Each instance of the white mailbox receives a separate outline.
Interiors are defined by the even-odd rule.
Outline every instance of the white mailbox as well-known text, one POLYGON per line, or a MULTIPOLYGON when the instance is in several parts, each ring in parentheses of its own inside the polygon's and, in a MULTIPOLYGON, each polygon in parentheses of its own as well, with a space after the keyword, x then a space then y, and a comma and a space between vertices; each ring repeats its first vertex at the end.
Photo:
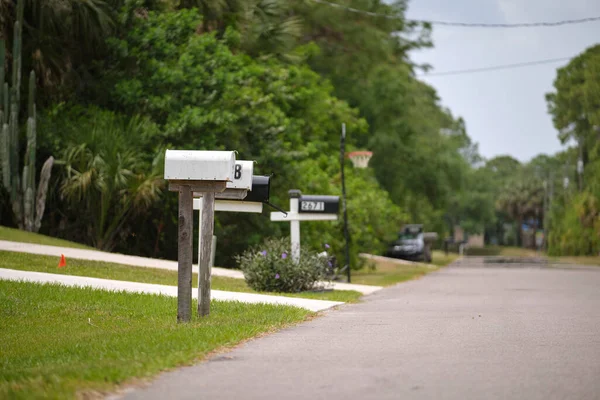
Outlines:
MULTIPOLYGON (((216 199, 236 200, 240 200, 245 198, 248 192, 252 189, 253 177, 253 173, 254 161, 236 160, 233 173, 233 179, 231 182, 227 182, 225 190, 216 194, 216 199)), ((194 193, 194 197, 202 197, 202 193, 194 193)))
POLYGON ((252 181, 253 173, 254 161, 238 160, 235 163, 233 178, 231 182, 227 183, 227 189, 237 189, 252 190, 252 181))
MULTIPOLYGON (((227 183, 234 181, 236 176, 236 160, 234 151, 211 151, 167 150, 165 154, 165 165, 164 178, 169 181, 169 190, 179 192, 178 243, 178 259, 177 318, 178 322, 187 322, 191 320, 192 289, 192 253, 191 238, 193 234, 193 197, 196 193, 203 197, 203 208, 200 231, 201 235, 199 256, 198 293, 198 316, 210 315, 210 260, 211 244, 214 228, 214 206, 216 193, 221 193, 228 190, 242 192, 238 194, 245 197, 248 189, 227 189, 227 183)), ((237 175, 241 177, 241 166, 237 175)), ((250 183, 252 178, 252 173, 250 173, 250 183)))
POLYGON ((234 181, 235 173, 235 152, 231 151, 202 151, 180 150, 167 150, 165 156, 165 169, 164 176, 166 180, 183 180, 206 181, 221 181, 230 182, 234 181))

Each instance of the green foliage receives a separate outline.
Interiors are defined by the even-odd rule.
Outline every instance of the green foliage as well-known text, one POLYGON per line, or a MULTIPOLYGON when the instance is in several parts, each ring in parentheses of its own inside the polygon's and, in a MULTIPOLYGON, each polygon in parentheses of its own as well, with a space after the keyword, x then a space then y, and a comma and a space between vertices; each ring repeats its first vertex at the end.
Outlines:
POLYGON ((554 125, 559 131, 559 137, 564 144, 573 138, 576 142, 576 148, 569 149, 557 157, 555 169, 560 171, 560 175, 576 184, 579 193, 572 195, 572 188, 567 188, 554 205, 550 217, 550 233, 547 251, 553 255, 597 255, 600 250, 600 218, 597 205, 600 201, 600 55, 600 45, 594 45, 570 61, 568 65, 558 70, 554 85, 556 91, 546 95, 549 111, 553 118, 554 125), (583 162, 584 172, 582 176, 578 176, 574 167, 578 158, 583 162), (564 171, 559 168, 564 163, 564 171))
POLYGON ((523 244, 523 239, 522 224, 528 219, 533 219, 538 224, 534 228, 538 228, 543 217, 544 209, 544 188, 539 180, 518 177, 504 188, 497 201, 497 208, 503 211, 512 221, 516 222, 519 235, 519 244, 523 244))
POLYGON ((32 55, 31 59, 24 59, 22 66, 24 70, 35 70, 38 77, 37 83, 40 90, 40 104, 48 105, 55 100, 67 98, 75 89, 80 89, 89 83, 90 74, 94 72, 94 61, 106 55, 106 46, 105 39, 114 32, 116 11, 125 0, 21 0, 17 2, 7 1, 0 2, 0 37, 15 40, 11 29, 16 20, 22 19, 22 49, 25 54, 32 55))
POLYGON ((257 291, 280 292, 299 292, 314 289, 317 282, 327 279, 328 262, 326 258, 320 257, 315 253, 306 249, 302 250, 300 258, 297 262, 292 261, 289 238, 281 238, 279 239, 268 239, 261 245, 245 251, 242 255, 237 257, 238 266, 244 272, 245 280, 250 287, 257 291))
POLYGON ((470 234, 481 234, 485 232, 485 227, 496 223, 495 206, 495 202, 496 198, 494 193, 497 189, 487 170, 483 168, 465 170, 465 177, 464 188, 451 197, 451 205, 448 210, 447 215, 454 225, 460 225, 463 230, 470 234))
MULTIPOLYGON (((387 244, 394 238, 401 227, 402 223, 407 221, 408 217, 400 208, 392 202, 388 193, 380 187, 371 169, 354 169, 348 161, 345 168, 349 231, 351 239, 350 246, 350 264, 353 269, 360 269, 364 263, 358 256, 360 252, 379 254, 385 250, 387 244)), ((305 194, 325 194, 341 196, 341 179, 339 171, 339 161, 334 158, 324 156, 316 157, 300 162, 299 167, 302 173, 298 180, 298 188, 305 194)), ((319 221, 303 223, 301 229, 303 246, 314 249, 322 249, 323 243, 330 243, 332 253, 336 255, 339 265, 345 265, 344 251, 343 220, 340 216, 337 222, 319 221)))
POLYGON ((21 134, 19 114, 22 107, 20 103, 21 91, 22 46, 23 42, 22 36, 24 0, 18 0, 16 13, 17 17, 14 26, 12 59, 12 85, 5 81, 5 64, 7 64, 5 41, 0 39, 0 100, 0 153, 2 160, 2 185, 10 194, 10 200, 16 223, 19 228, 32 232, 38 232, 41 226, 41 220, 44 213, 48 183, 54 159, 50 156, 41 169, 39 188, 36 188, 36 162, 37 140, 35 95, 36 83, 36 77, 34 71, 30 72, 29 87, 27 129, 27 143, 22 168, 22 176, 19 171, 21 167, 20 157, 21 147, 19 143, 21 134))
POLYGON ((60 196, 65 199, 71 210, 68 214, 73 219, 72 225, 87 232, 89 242, 95 247, 104 250, 113 250, 118 241, 131 230, 133 219, 142 215, 160 198, 165 183, 162 174, 164 150, 155 148, 153 142, 158 134, 157 126, 144 117, 129 118, 93 107, 85 108, 77 106, 71 107, 64 105, 55 109, 48 117, 47 126, 55 135, 57 145, 62 151, 63 173, 60 179, 60 196))
MULTIPOLYGON (((202 20, 196 10, 183 10, 172 13, 149 13, 146 19, 136 19, 133 27, 123 39, 113 42, 116 57, 122 67, 107 75, 114 83, 113 106, 134 115, 140 113, 146 115, 162 128, 161 139, 173 147, 200 149, 236 149, 240 158, 257 160, 256 173, 268 174, 275 172, 272 190, 272 201, 281 204, 288 201, 287 191, 294 187, 304 190, 301 180, 308 172, 303 163, 316 158, 321 160, 319 165, 337 165, 339 133, 342 121, 346 123, 354 141, 363 139, 367 131, 366 122, 358 117, 358 112, 332 95, 333 87, 304 65, 286 65, 275 60, 257 61, 243 54, 234 53, 228 46, 228 38, 235 33, 230 28, 222 40, 214 33, 196 34, 202 20)), ((218 248, 217 261, 221 264, 229 264, 233 255, 271 235, 284 232, 285 227, 261 222, 264 216, 223 214, 217 214, 216 234, 225 239, 218 248)), ((164 221, 166 232, 176 232, 176 205, 171 205, 164 221)), ((324 230, 330 237, 336 233, 336 225, 331 224, 324 230)), ((325 184, 319 194, 331 194, 334 189, 325 184)), ((166 244, 174 256, 176 248, 173 243, 166 244)), ((167 239, 173 235, 164 234, 167 239)))
POLYGON ((382 14, 394 15, 396 18, 380 18, 353 13, 312 3, 296 7, 305 20, 305 37, 317 44, 321 50, 309 57, 309 64, 317 71, 331 80, 338 96, 359 108, 369 123, 369 137, 358 138, 357 147, 368 148, 374 152, 371 164, 382 187, 388 192, 392 201, 407 211, 411 222, 419 222, 442 233, 445 229, 442 218, 449 204, 451 195, 462 187, 462 176, 468 168, 468 159, 461 154, 462 149, 472 149, 460 120, 456 120, 440 106, 436 93, 432 88, 415 79, 412 66, 405 61, 409 50, 430 45, 429 26, 418 26, 403 20, 407 2, 399 1, 392 4, 357 0, 340 2, 345 5, 382 14), (454 132, 448 136, 439 132, 444 127, 454 132))
POLYGON ((549 111, 552 116, 555 127, 560 132, 559 137, 563 143, 574 138, 580 148, 584 166, 589 162, 591 153, 598 141, 600 129, 600 45, 596 45, 589 48, 584 52, 570 61, 568 65, 558 70, 554 85, 556 91, 546 95, 549 111))
MULTIPOLYGON (((310 2, 288 2, 281 0, 137 0, 124 2, 119 0, 90 1, 99 6, 82 25, 89 36, 78 35, 71 23, 43 31, 57 44, 67 44, 63 57, 71 57, 73 64, 55 63, 64 67, 56 76, 65 82, 52 92, 56 99, 72 93, 71 104, 91 104, 77 111, 77 107, 46 109, 43 125, 51 128, 52 136, 42 138, 42 154, 60 150, 67 165, 64 176, 52 185, 50 231, 87 238, 86 242, 124 252, 170 258, 176 258, 177 196, 169 193, 157 202, 153 183, 143 206, 130 208, 133 184, 155 175, 152 162, 160 147, 238 151, 238 158, 256 160, 256 173, 273 174, 271 201, 287 209, 287 190, 297 188, 308 194, 340 195, 339 136, 342 122, 348 127, 347 150, 368 148, 376 153, 367 171, 347 169, 348 210, 351 239, 351 267, 360 268, 359 252, 380 253, 405 222, 425 223, 427 230, 448 231, 448 218, 459 222, 468 231, 479 231, 490 219, 491 204, 488 181, 481 182, 472 169, 480 162, 476 146, 467 136, 464 122, 442 107, 434 89, 416 79, 407 51, 429 45, 429 26, 408 23, 403 19, 407 4, 404 0, 390 4, 360 0, 342 1, 346 5, 396 17, 391 19, 365 16, 310 2), (112 147, 89 134, 97 118, 118 121, 99 125, 114 131, 112 147), (75 68, 85 74, 75 93, 70 77, 75 68), (84 176, 92 182, 102 176, 116 184, 86 187, 84 176), (145 128, 128 129, 129 121, 145 121, 145 128), (85 46, 82 56, 71 54, 72 45, 85 46), (82 202, 88 217, 76 218, 82 202), (123 201, 107 201, 106 196, 120 198, 124 192, 123 201)), ((287 234, 288 224, 265 223, 266 215, 216 214, 217 264, 230 265, 234 256, 270 237, 287 234)), ((342 218, 336 222, 313 222, 302 224, 303 249, 319 249, 326 240, 339 260, 343 260, 342 218)), ((65 7, 55 12, 63 17, 81 15, 71 0, 60 0, 65 7)), ((53 46, 39 47, 42 57, 53 46)))
POLYGON ((569 207, 556 209, 553 215, 553 220, 552 229, 549 236, 548 251, 549 255, 570 255, 574 256, 593 255, 598 255, 600 252, 600 202, 598 197, 586 192, 575 195, 569 207))

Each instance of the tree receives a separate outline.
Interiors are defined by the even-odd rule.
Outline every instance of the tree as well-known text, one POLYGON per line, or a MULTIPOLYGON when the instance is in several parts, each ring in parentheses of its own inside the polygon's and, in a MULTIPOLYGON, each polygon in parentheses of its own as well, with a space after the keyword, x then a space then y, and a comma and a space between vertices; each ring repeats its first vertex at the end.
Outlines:
POLYGON ((577 147, 568 149, 556 157, 560 167, 558 175, 572 179, 579 178, 578 194, 566 193, 553 204, 551 215, 552 224, 549 240, 549 252, 556 255, 594 255, 599 251, 598 244, 600 233, 600 226, 595 223, 599 217, 597 204, 600 197, 600 125, 600 45, 594 45, 570 61, 568 65, 559 69, 554 83, 555 91, 546 95, 549 111, 552 116, 555 127, 559 130, 559 137, 564 144, 573 139, 577 147), (583 162, 584 174, 576 173, 576 166, 579 159, 583 162))
MULTIPOLYGON (((23 65, 24 70, 34 69, 38 77, 37 83, 41 91, 43 104, 67 97, 76 87, 81 86, 88 80, 93 61, 101 57, 106 49, 106 38, 114 32, 116 15, 113 10, 121 6, 121 0, 21 0, 17 2, 6 0, 0 0, 0 39, 14 40, 12 27, 18 18, 17 4, 23 2, 22 16, 24 20, 23 29, 22 46, 25 57, 23 65)), ((8 56, 13 57, 12 52, 8 50, 8 56)))
POLYGON ((497 201, 497 207, 516 222, 519 241, 519 244, 524 243, 522 225, 529 217, 535 221, 534 228, 537 228, 537 222, 543 218, 543 198, 544 192, 540 181, 533 179, 525 179, 520 177, 508 184, 503 190, 497 201))
POLYGON ((75 117, 59 119, 67 124, 62 125, 66 147, 63 154, 64 173, 61 179, 60 193, 72 210, 69 215, 76 220, 73 223, 85 231, 93 246, 102 250, 110 251, 133 230, 132 219, 148 210, 161 196, 164 183, 162 171, 164 151, 160 149, 150 152, 151 144, 157 132, 156 126, 143 117, 128 118, 94 108, 75 108, 69 110, 64 108, 60 111, 75 117))
POLYGON ((568 65, 558 70, 554 85, 556 91, 546 95, 548 110, 552 116, 554 125, 559 132, 559 137, 564 144, 571 139, 575 140, 579 146, 584 167, 588 164, 592 152, 600 140, 600 45, 595 45, 570 61, 568 65))
MULTIPOLYGON (((217 32, 198 32, 203 21, 197 11, 185 9, 167 13, 150 12, 143 18, 136 18, 126 35, 112 42, 114 52, 108 62, 113 68, 107 71, 105 86, 114 88, 105 106, 132 115, 141 114, 146 116, 161 128, 160 141, 173 147, 196 149, 237 149, 240 158, 257 160, 256 173, 275 174, 271 194, 274 204, 284 204, 288 201, 287 191, 298 184, 305 172, 303 161, 316 158, 337 160, 341 122, 345 122, 352 137, 350 145, 366 136, 367 125, 354 109, 332 95, 333 89, 330 83, 304 65, 290 65, 276 59, 253 59, 239 50, 239 32, 229 28, 220 39, 217 32)), ((283 228, 260 220, 260 216, 223 214, 217 215, 216 234, 223 238, 218 249, 217 262, 225 264, 248 246, 261 242, 266 235, 278 235, 283 228)), ((158 209, 156 214, 162 218, 166 237, 177 228, 176 207, 158 209)), ((165 239, 164 245, 165 256, 175 256, 176 247, 165 239)), ((177 198, 166 196, 167 202, 177 198)))

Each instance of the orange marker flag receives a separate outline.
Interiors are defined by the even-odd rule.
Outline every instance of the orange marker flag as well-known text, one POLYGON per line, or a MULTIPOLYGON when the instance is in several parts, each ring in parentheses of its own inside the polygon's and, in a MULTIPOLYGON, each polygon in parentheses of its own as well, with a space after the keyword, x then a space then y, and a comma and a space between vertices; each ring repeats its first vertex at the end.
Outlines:
POLYGON ((58 266, 58 268, 66 267, 66 260, 64 254, 61 254, 61 256, 58 266))

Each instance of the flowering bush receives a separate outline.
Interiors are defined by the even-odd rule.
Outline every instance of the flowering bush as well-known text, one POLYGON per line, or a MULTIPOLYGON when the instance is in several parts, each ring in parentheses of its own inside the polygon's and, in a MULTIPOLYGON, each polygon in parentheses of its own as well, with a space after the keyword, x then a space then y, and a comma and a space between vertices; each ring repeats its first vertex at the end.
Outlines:
POLYGON ((239 267, 244 273, 247 284, 256 291, 284 292, 297 292, 314 289, 317 282, 325 280, 327 276, 328 261, 326 257, 321 257, 313 252, 302 250, 299 262, 295 263, 291 256, 289 238, 285 239, 267 239, 262 246, 248 250, 236 258, 239 267))

